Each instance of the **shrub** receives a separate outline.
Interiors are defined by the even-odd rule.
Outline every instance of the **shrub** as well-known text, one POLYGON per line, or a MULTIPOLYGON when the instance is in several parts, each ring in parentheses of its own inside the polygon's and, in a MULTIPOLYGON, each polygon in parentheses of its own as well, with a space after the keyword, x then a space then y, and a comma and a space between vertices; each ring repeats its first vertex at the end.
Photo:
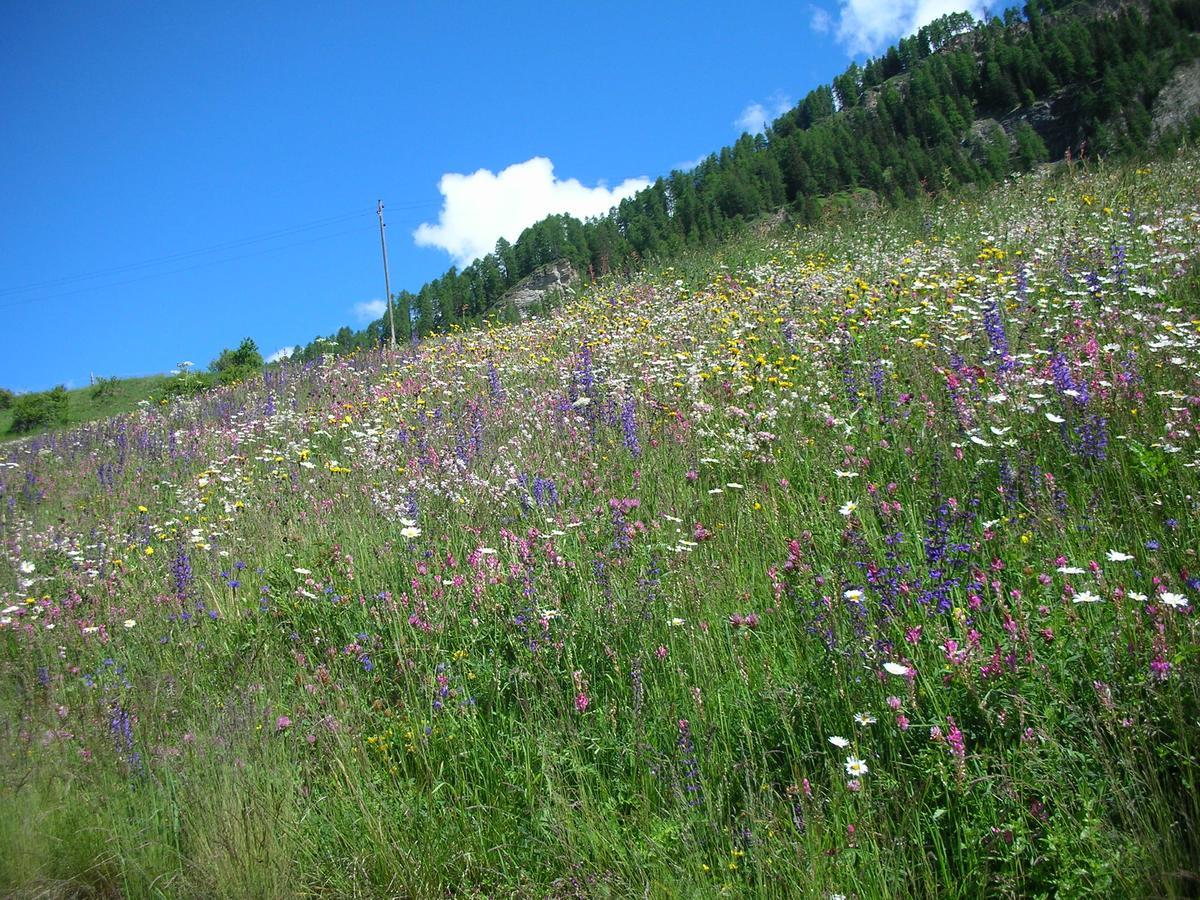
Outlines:
POLYGON ((90 394, 93 400, 100 400, 112 397, 116 392, 120 381, 115 377, 101 377, 91 388, 90 394))
POLYGON ((164 384, 157 398, 159 400, 170 400, 193 396, 212 386, 212 379, 200 373, 187 370, 178 373, 164 384))
POLYGON ((222 384, 229 384, 243 380, 261 370, 265 364, 254 340, 247 336, 236 350, 224 349, 219 356, 209 366, 210 372, 216 375, 222 384))
POLYGON ((50 391, 26 394, 16 396, 13 402, 13 420, 9 430, 18 433, 24 433, 40 428, 66 422, 68 400, 65 387, 59 385, 50 391))
POLYGON ((6 410, 12 407, 15 397, 14 393, 9 390, 0 388, 0 410, 6 410))

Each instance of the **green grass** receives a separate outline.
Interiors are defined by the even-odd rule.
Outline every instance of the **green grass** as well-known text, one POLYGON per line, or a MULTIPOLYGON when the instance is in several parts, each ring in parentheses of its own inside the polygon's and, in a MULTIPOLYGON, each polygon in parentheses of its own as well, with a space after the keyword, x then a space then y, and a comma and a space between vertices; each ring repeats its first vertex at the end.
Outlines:
POLYGON ((356 353, 153 409, 119 432, 37 452, 12 444, 1 468, 0 805, 0 892, 20 897, 644 897, 1183 897, 1195 895, 1200 826, 1199 492, 1200 300, 1193 262, 1200 248, 1200 152, 1146 167, 1066 171, 979 194, 846 217, 768 239, 744 236, 711 254, 693 253, 627 284, 603 283, 545 320, 438 338, 395 355, 356 353), (996 315, 1015 367, 996 348, 996 315))
POLYGON ((69 390, 66 420, 60 424, 22 434, 10 432, 13 415, 12 409, 0 411, 0 441, 11 440, 70 427, 131 412, 143 401, 150 401, 169 379, 166 374, 118 379, 112 384, 112 389, 99 397, 94 396, 94 386, 69 390))

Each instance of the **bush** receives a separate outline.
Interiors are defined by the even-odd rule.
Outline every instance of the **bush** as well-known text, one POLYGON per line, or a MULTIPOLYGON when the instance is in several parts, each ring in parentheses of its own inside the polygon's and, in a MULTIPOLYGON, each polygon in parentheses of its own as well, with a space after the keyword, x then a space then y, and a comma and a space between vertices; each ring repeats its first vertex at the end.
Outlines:
POLYGON ((1039 164, 1047 161, 1048 153, 1047 147, 1041 138, 1027 122, 1021 122, 1015 130, 1014 134, 1016 145, 1018 161, 1021 169, 1027 171, 1039 164))
POLYGON ((117 390, 120 381, 115 377, 101 377, 91 388, 90 394, 93 400, 101 400, 114 396, 117 390))
POLYGON ((0 388, 0 411, 9 409, 12 407, 15 397, 14 393, 9 390, 0 388))
POLYGON ((229 384, 243 380, 260 371, 264 365, 264 360, 253 339, 246 337, 236 350, 224 349, 219 356, 209 366, 210 372, 216 375, 222 384, 229 384))
POLYGON ((156 399, 161 400, 171 400, 183 397, 191 397, 212 386, 212 378, 190 370, 180 372, 165 383, 156 399))
POLYGON ((40 428, 64 423, 67 418, 68 399, 65 387, 60 385, 49 391, 16 396, 13 402, 13 419, 10 430, 16 433, 25 433, 40 428))

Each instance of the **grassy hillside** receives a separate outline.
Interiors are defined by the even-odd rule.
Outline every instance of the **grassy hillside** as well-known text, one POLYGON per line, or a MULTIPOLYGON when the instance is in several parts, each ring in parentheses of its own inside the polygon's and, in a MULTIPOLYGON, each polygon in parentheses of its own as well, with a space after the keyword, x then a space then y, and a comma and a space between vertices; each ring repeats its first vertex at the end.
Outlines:
MULTIPOLYGON (((817 221, 831 203, 870 199, 892 204, 951 189, 989 186, 1014 171, 1069 158, 1116 160, 1140 155, 1150 148, 1168 151, 1200 133, 1193 83, 1175 80, 1200 56, 1200 0, 1035 0, 978 22, 965 12, 940 17, 861 66, 856 60, 829 84, 816 87, 761 134, 744 134, 686 171, 671 171, 603 216, 583 222, 568 215, 551 215, 525 229, 513 243, 501 239, 494 251, 396 298, 398 336, 406 343, 411 329, 420 337, 478 325, 490 314, 507 315, 504 294, 540 267, 566 259, 586 281, 613 272, 641 271, 650 260, 671 260, 683 252, 708 249, 742 231, 749 221, 783 212, 805 222, 817 221)), ((330 339, 342 352, 376 347, 388 330, 382 318, 356 332, 347 326, 298 350, 300 360, 325 355, 330 339)))
MULTIPOLYGON (((54 427, 60 429, 131 412, 144 400, 148 400, 168 381, 168 375, 151 376, 110 380, 108 389, 98 393, 94 386, 67 391, 68 402, 66 420, 54 427)), ((28 436, 12 432, 13 410, 0 410, 0 441, 28 436)), ((41 429, 31 433, 40 433, 49 429, 41 429)))
POLYGON ((273 370, 265 380, 87 427, 38 449, 12 444, 0 458, 0 805, 0 891, 17 896, 764 896, 1190 896, 1198 880, 1200 661, 1197 567, 1200 155, 1191 151, 1148 167, 1024 177, 985 193, 846 218, 780 239, 741 243, 624 285, 601 283, 550 319, 432 339, 393 358, 365 353, 273 370))

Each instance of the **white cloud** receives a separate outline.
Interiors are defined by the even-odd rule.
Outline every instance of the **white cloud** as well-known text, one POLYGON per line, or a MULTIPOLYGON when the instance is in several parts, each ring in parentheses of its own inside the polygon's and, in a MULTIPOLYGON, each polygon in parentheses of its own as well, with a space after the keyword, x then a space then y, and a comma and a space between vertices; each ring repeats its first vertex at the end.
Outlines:
MULTIPOLYGON (((884 0, 839 0, 839 12, 835 37, 852 56, 877 53, 900 37, 912 34, 930 21, 950 13, 968 11, 977 18, 983 15, 988 4, 974 0, 884 0)), ((815 12, 813 18, 814 28, 817 17, 815 12)))
POLYGON ((708 154, 691 160, 680 162, 671 167, 671 171, 689 172, 696 168, 708 158, 708 154))
POLYGON ((353 308, 353 313, 360 324, 367 324, 381 317, 386 310, 387 306, 386 301, 382 299, 360 302, 356 303, 353 308))
POLYGON ((497 173, 482 168, 471 174, 447 173, 438 181, 443 203, 437 224, 423 223, 412 234, 417 245, 437 247, 451 255, 458 266, 464 266, 491 251, 500 237, 513 242, 525 228, 551 214, 568 213, 581 219, 603 215, 625 198, 648 186, 651 182, 645 178, 630 178, 611 189, 601 184, 589 188, 575 179, 560 179, 555 176, 551 159, 535 157, 524 162, 511 165, 497 173))
POLYGON ((746 106, 734 123, 740 132, 747 132, 754 134, 764 131, 767 125, 793 107, 793 101, 777 91, 766 104, 754 102, 746 106))
POLYGON ((833 21, 831 16, 827 10, 819 7, 810 7, 810 26, 811 30, 819 34, 826 34, 833 28, 833 21))
POLYGON ((290 358, 297 349, 295 346, 285 346, 276 351, 266 358, 267 363, 277 362, 284 359, 290 358))

